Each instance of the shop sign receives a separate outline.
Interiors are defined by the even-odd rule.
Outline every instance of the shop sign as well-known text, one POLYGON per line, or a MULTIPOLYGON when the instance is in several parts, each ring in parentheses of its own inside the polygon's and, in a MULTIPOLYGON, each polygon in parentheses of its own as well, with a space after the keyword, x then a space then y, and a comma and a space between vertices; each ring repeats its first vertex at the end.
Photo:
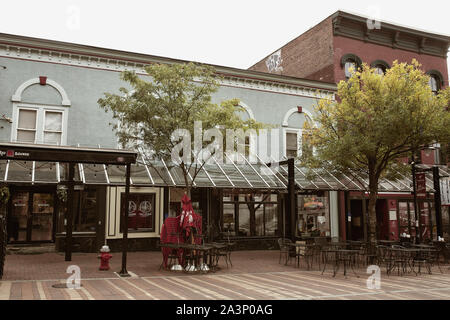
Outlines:
POLYGON ((416 176, 416 194, 417 198, 426 198, 426 184, 425 173, 417 173, 416 176))

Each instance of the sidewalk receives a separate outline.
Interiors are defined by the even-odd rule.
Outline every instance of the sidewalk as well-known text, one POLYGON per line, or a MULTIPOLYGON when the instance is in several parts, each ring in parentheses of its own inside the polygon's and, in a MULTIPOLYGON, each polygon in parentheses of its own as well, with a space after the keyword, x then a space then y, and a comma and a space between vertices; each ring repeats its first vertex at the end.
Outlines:
MULTIPOLYGON (((3 280, 13 281, 18 280, 48 280, 65 279, 69 276, 66 272, 68 266, 72 265, 76 265, 80 267, 82 279, 111 278, 118 277, 115 273, 121 270, 122 253, 113 253, 113 257, 110 261, 111 270, 107 271, 102 271, 98 270, 101 261, 97 258, 98 254, 90 253, 73 253, 71 262, 64 261, 64 253, 43 253, 45 254, 22 255, 14 254, 6 256, 3 280)), ((286 271, 290 271, 294 270, 293 264, 286 266, 282 264, 278 264, 279 251, 234 251, 231 256, 233 267, 227 268, 223 259, 219 261, 220 270, 215 274, 240 273, 252 273, 286 271)), ((163 269, 159 270, 162 259, 162 254, 158 251, 150 252, 129 252, 127 255, 127 270, 141 277, 164 276, 172 276, 193 275, 181 272, 171 272, 163 269)))
POLYGON ((450 271, 448 266, 442 266, 443 274, 433 267, 433 275, 425 274, 417 276, 410 274, 402 277, 394 275, 388 277, 383 270, 381 277, 381 289, 368 288, 367 281, 369 275, 363 267, 357 270, 358 277, 351 272, 344 278, 342 268, 333 279, 332 267, 328 266, 323 276, 317 265, 308 272, 304 266, 297 268, 293 262, 289 265, 279 264, 279 251, 238 251, 232 253, 233 267, 227 268, 224 261, 219 262, 221 269, 214 273, 196 273, 174 272, 159 269, 162 258, 161 252, 132 252, 128 254, 128 270, 133 277, 121 278, 117 274, 121 266, 121 254, 114 254, 111 264, 112 269, 104 272, 98 270, 100 262, 96 254, 73 254, 73 262, 64 262, 64 253, 49 253, 30 255, 8 255, 6 259, 4 278, 0 283, 0 300, 139 300, 143 299, 160 300, 269 300, 287 299, 318 300, 324 299, 341 300, 417 299, 436 300, 450 300, 450 271), (81 270, 81 287, 75 290, 59 287, 70 276, 65 272, 69 265, 78 265, 81 270))

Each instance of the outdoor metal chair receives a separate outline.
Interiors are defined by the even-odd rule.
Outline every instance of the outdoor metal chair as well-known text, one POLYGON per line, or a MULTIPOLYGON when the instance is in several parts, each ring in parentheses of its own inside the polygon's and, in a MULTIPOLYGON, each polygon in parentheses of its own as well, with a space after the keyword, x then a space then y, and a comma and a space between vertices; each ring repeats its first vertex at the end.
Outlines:
POLYGON ((368 242, 363 245, 363 249, 364 251, 363 256, 365 257, 365 261, 366 265, 370 265, 374 264, 377 259, 377 246, 375 243, 371 242, 368 242))
POLYGON ((313 265, 314 254, 315 248, 314 250, 315 245, 309 245, 305 243, 307 242, 299 243, 297 241, 296 248, 296 253, 295 255, 297 259, 297 267, 300 267, 300 258, 304 258, 302 259, 306 261, 307 266, 307 270, 311 269, 313 265))
POLYGON ((437 265, 438 268, 441 273, 443 273, 441 268, 440 265, 440 253, 438 249, 430 249, 428 252, 427 258, 427 262, 429 273, 430 274, 431 274, 431 270, 434 265, 437 265))
POLYGON ((411 254, 403 249, 407 249, 406 248, 402 246, 397 245, 393 245, 390 250, 391 259, 391 263, 390 267, 387 272, 388 276, 390 274, 393 269, 394 271, 396 267, 397 269, 398 275, 402 275, 406 272, 406 268, 411 258, 411 254))
POLYGON ((278 241, 278 243, 280 251, 279 259, 279 263, 281 263, 282 256, 285 260, 285 265, 287 265, 290 260, 290 253, 292 241, 290 239, 284 238, 279 238, 278 241))
POLYGON ((215 254, 216 258, 216 265, 217 265, 220 258, 220 257, 224 257, 228 269, 228 262, 232 268, 231 254, 233 245, 235 244, 231 243, 229 237, 227 237, 227 240, 220 243, 225 244, 227 245, 222 248, 217 249, 215 254))
POLYGON ((376 248, 376 252, 377 258, 376 256, 377 263, 380 267, 385 266, 387 274, 392 264, 392 256, 388 246, 382 245, 377 245, 376 248))

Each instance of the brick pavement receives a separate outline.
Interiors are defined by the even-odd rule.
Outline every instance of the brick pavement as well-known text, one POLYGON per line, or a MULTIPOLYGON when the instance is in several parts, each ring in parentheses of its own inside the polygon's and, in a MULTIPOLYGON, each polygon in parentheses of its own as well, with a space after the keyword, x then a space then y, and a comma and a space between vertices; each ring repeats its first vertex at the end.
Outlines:
POLYGON ((221 263, 222 268, 215 273, 201 274, 176 273, 159 269, 162 255, 158 252, 133 252, 128 254, 128 270, 136 276, 129 278, 121 278, 114 272, 120 270, 121 254, 115 253, 111 264, 112 270, 104 272, 98 270, 99 261, 96 254, 73 254, 73 262, 64 262, 64 254, 50 253, 35 255, 7 255, 4 277, 0 284, 0 299, 23 300, 139 300, 145 299, 158 300, 230 300, 321 299, 354 300, 385 299, 450 299, 450 271, 448 266, 442 267, 443 275, 437 268, 433 268, 433 274, 407 275, 402 277, 395 275, 387 276, 382 272, 381 290, 368 289, 366 285, 367 276, 364 269, 357 269, 358 278, 351 272, 346 279, 341 272, 333 279, 330 266, 323 276, 317 266, 311 271, 296 268, 293 263, 287 266, 278 264, 278 251, 239 251, 232 254, 233 267, 226 268, 225 263, 221 263), (54 284, 63 283, 67 278, 66 267, 73 264, 81 267, 82 286, 80 289, 54 288, 54 284))

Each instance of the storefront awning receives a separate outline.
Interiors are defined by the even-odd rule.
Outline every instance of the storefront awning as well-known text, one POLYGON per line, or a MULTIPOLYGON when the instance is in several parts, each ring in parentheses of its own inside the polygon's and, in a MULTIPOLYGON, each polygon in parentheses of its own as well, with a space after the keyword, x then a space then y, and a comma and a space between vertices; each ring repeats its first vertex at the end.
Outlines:
MULTIPOLYGON (((286 165, 269 167, 257 157, 256 163, 251 163, 241 155, 235 155, 232 162, 230 157, 226 156, 225 163, 220 164, 213 159, 202 167, 195 178, 194 187, 240 188, 247 189, 286 190, 288 185, 286 165)), ((0 160, 0 182, 27 184, 58 184, 67 179, 68 163, 10 160, 0 160)), ((131 165, 131 185, 135 186, 178 187, 184 187, 185 183, 181 168, 174 164, 159 160, 149 160, 139 151, 136 163, 131 165)), ((300 190, 351 191, 366 191, 368 187, 368 178, 356 174, 352 177, 343 175, 339 177, 323 170, 309 171, 296 163, 295 168, 295 183, 300 190)), ((120 165, 92 164, 80 163, 75 166, 75 181, 80 184, 120 186, 125 185, 125 167, 120 165)), ((382 180, 379 185, 379 192, 412 192, 412 177, 404 176, 397 180, 382 180)), ((434 192, 432 172, 427 172, 426 177, 427 191, 434 192)), ((449 176, 449 169, 443 165, 440 169, 441 176, 449 176)), ((193 178, 195 171, 192 167, 189 176, 189 183, 193 178)))
MULTIPOLYGON (((295 181, 297 186, 302 190, 317 190, 340 191, 367 191, 369 187, 369 180, 367 176, 354 172, 350 175, 335 175, 325 170, 310 170, 301 166, 297 163, 295 166, 295 181)), ((379 183, 379 192, 387 192, 391 193, 402 192, 413 192, 413 184, 412 177, 398 173, 399 179, 392 180, 382 179, 379 183)), ((415 165, 419 169, 424 169, 426 174, 426 187, 428 192, 434 192, 433 177, 431 170, 432 166, 422 165, 415 165)), ((440 177, 450 176, 450 172, 447 166, 439 166, 440 177)), ((279 172, 287 180, 287 165, 281 165, 279 172)))

